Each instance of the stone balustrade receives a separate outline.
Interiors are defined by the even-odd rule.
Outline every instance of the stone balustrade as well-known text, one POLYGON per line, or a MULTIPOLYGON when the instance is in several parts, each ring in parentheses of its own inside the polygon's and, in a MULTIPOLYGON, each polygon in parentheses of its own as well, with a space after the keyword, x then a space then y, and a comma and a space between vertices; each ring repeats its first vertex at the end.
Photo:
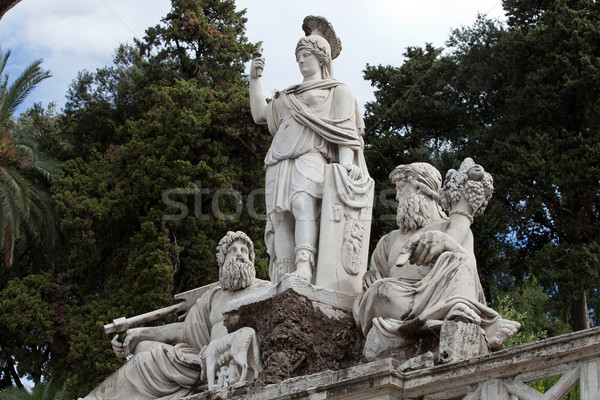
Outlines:
POLYGON ((516 347, 467 360, 401 373, 401 363, 393 359, 380 360, 337 371, 327 371, 305 376, 290 378, 280 383, 246 389, 213 391, 189 397, 185 400, 238 398, 259 400, 268 399, 369 399, 478 400, 515 400, 560 400, 579 383, 581 400, 600 400, 600 328, 594 328, 516 347), (560 377, 555 385, 543 395, 526 384, 550 377, 560 377))

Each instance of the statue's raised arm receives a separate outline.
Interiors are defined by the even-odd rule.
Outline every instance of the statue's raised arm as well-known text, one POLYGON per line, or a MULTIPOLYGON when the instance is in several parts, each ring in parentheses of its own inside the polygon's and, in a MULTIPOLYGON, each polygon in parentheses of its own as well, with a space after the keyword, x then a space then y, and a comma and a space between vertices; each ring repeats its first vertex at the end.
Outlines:
POLYGON ((258 44, 257 48, 253 54, 253 57, 250 68, 249 80, 250 100, 251 113, 256 124, 267 124, 266 114, 267 108, 267 103, 263 94, 260 79, 263 73, 265 65, 265 60, 262 51, 262 45, 258 44))

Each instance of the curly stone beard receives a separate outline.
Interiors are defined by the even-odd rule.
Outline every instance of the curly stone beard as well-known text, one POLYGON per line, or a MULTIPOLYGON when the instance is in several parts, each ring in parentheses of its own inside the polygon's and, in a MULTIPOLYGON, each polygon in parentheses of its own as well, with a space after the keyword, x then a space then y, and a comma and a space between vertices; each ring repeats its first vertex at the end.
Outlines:
POLYGON ((407 196, 404 196, 399 199, 399 203, 397 211, 397 223, 402 233, 406 233, 417 229, 423 227, 426 222, 430 217, 430 211, 424 194, 417 193, 413 193, 407 196))
POLYGON ((219 279, 222 289, 235 291, 247 288, 254 283, 256 272, 253 263, 234 259, 231 259, 222 265, 219 272, 219 279))

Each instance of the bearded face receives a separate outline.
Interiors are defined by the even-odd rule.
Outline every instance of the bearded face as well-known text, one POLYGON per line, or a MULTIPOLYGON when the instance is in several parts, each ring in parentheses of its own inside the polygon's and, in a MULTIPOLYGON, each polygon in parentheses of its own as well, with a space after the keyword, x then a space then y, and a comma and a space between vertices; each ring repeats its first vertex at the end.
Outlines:
POLYGON ((250 239, 242 232, 228 232, 228 234, 222 239, 217 249, 217 260, 219 264, 219 278, 222 289, 237 291, 249 287, 254 283, 255 277, 254 258, 253 245, 250 239))
POLYGON ((425 224, 431 216, 431 211, 426 200, 426 196, 418 192, 418 190, 413 190, 407 191, 398 192, 397 199, 399 203, 397 211, 397 223, 402 233, 405 233, 416 230, 424 226, 425 224))
POLYGON ((220 268, 219 275, 219 279, 222 289, 235 291, 244 289, 250 286, 254 283, 256 273, 253 263, 247 260, 231 258, 228 258, 220 268))

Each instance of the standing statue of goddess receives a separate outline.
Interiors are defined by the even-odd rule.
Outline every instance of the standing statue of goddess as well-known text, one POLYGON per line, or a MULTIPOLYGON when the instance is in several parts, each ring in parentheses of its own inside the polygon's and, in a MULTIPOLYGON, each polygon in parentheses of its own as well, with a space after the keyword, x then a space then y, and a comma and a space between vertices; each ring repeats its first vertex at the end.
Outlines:
MULTIPOLYGON (((304 82, 285 89, 276 99, 267 104, 259 81, 266 63, 261 54, 252 60, 249 83, 251 112, 256 124, 267 124, 273 140, 265 159, 266 173, 266 199, 267 221, 265 240, 271 260, 270 277, 273 283, 279 282, 285 273, 293 273, 311 283, 315 283, 315 269, 317 265, 318 247, 323 251, 323 240, 319 243, 319 234, 327 235, 320 220, 324 193, 332 187, 344 207, 356 210, 368 207, 370 216, 373 182, 368 173, 363 154, 364 122, 354 95, 347 86, 332 78, 332 61, 341 52, 341 43, 326 18, 309 16, 305 18, 302 28, 306 35, 297 42, 295 55, 304 82), (325 182, 326 168, 332 165, 331 182, 325 182)), ((358 245, 353 247, 347 243, 341 247, 367 252, 358 245)), ((354 268, 350 274, 359 275, 358 269, 354 268)), ((329 272, 329 276, 334 280, 336 273, 329 272)), ((355 233, 365 231, 361 226, 355 233)))

